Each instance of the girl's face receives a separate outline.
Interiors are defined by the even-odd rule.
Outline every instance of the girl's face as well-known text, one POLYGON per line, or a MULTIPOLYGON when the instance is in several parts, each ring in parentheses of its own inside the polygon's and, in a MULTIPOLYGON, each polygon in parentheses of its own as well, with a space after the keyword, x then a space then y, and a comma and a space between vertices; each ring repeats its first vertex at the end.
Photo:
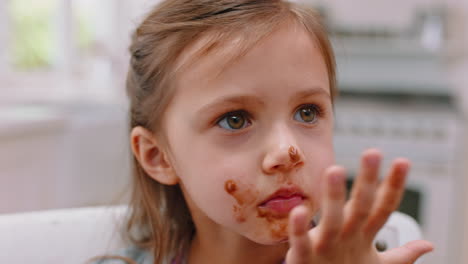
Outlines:
POLYGON ((327 68, 321 54, 314 41, 305 30, 297 26, 288 25, 282 27, 217 76, 216 73, 225 58, 220 53, 206 56, 183 73, 177 81, 176 95, 165 113, 165 127, 175 169, 198 232, 210 232, 219 236, 242 236, 260 244, 273 244, 287 240, 287 216, 292 207, 302 203, 309 207, 312 212, 317 212, 321 188, 321 180, 324 170, 335 162, 332 142, 333 122, 332 106, 327 68))

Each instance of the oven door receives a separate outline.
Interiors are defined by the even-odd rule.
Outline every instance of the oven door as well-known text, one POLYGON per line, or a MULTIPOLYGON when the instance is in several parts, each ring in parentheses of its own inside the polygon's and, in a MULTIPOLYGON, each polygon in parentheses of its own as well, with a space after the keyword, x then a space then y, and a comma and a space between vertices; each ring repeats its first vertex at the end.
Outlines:
MULTIPOLYGON (((452 194, 454 186, 449 179, 448 175, 435 177, 434 173, 431 174, 429 171, 413 170, 410 174, 405 189, 404 195, 400 205, 398 211, 410 216, 417 221, 422 230, 423 238, 433 243, 435 247, 435 251, 429 254, 418 263, 425 264, 456 263, 456 252, 453 251, 455 240, 450 238, 457 237, 455 231, 452 227, 455 226, 453 209, 452 207, 454 203, 452 194)), ((351 189, 357 170, 352 171, 348 171, 347 188, 351 189)))

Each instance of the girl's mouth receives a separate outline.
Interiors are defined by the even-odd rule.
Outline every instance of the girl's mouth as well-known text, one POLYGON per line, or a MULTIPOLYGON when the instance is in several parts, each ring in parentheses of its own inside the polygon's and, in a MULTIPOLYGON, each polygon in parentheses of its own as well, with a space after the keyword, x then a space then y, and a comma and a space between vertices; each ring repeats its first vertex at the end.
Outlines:
POLYGON ((305 197, 302 191, 298 188, 292 187, 294 188, 282 188, 277 191, 271 195, 265 200, 258 205, 261 214, 266 214, 271 216, 280 218, 288 216, 289 212, 295 207, 303 203, 305 197))

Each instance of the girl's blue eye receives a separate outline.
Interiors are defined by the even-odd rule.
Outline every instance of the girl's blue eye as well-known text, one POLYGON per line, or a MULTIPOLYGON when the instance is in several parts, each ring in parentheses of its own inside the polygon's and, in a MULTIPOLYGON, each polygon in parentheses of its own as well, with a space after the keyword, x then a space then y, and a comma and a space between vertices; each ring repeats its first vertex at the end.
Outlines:
POLYGON ((316 122, 318 118, 320 113, 320 109, 315 105, 306 105, 304 106, 303 106, 297 110, 294 116, 294 119, 301 122, 311 123, 315 123, 316 122))
POLYGON ((225 115, 217 124, 223 128, 227 129, 228 130, 238 130, 244 128, 248 125, 248 121, 247 114, 242 111, 238 112, 232 112, 225 115))

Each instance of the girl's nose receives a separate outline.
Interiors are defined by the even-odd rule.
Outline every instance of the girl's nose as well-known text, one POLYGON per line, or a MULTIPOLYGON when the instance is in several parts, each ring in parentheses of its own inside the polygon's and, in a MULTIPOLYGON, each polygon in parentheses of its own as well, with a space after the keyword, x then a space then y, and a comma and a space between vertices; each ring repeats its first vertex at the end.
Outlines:
POLYGON ((270 174, 274 174, 279 172, 283 172, 287 171, 303 166, 304 162, 303 152, 297 147, 292 145, 280 147, 274 150, 269 152, 265 157, 263 161, 263 169, 265 173, 270 174))

